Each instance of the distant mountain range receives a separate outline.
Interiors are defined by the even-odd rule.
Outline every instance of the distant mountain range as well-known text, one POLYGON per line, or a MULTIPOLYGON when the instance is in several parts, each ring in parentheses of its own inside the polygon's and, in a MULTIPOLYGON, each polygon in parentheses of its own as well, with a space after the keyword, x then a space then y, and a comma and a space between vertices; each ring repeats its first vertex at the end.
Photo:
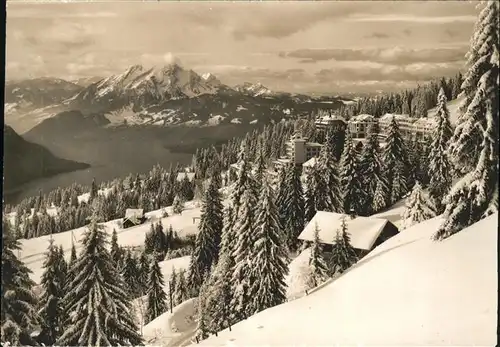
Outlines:
POLYGON ((55 175, 60 173, 73 171, 88 168, 88 164, 59 158, 55 156, 43 146, 26 141, 9 126, 5 124, 4 129, 4 191, 13 189, 22 184, 35 179, 55 175))
POLYGON ((246 83, 232 88, 222 83, 211 73, 200 75, 177 64, 170 64, 159 68, 146 68, 140 65, 133 65, 122 73, 103 78, 95 77, 70 81, 52 78, 41 78, 29 80, 6 82, 5 106, 6 122, 19 132, 24 133, 34 128, 48 119, 53 118, 60 119, 70 111, 77 111, 87 117, 106 117, 110 122, 105 126, 142 125, 169 126, 179 125, 200 126, 213 126, 225 123, 248 124, 276 122, 282 119, 307 115, 317 109, 336 109, 349 100, 336 97, 316 97, 272 91, 261 84, 246 83))

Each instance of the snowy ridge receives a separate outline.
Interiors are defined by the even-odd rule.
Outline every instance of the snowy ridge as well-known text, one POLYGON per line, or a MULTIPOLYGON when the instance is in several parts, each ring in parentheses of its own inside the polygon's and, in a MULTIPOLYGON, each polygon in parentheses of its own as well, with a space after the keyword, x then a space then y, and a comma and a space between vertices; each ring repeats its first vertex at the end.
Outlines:
POLYGON ((264 311, 234 326, 231 332, 226 330, 200 343, 206 346, 221 346, 229 343, 234 346, 285 345, 328 346, 337 345, 401 346, 406 345, 450 346, 496 345, 497 271, 497 224, 498 212, 442 242, 433 242, 430 238, 443 221, 440 217, 416 225, 383 243, 342 276, 305 297, 264 311), (279 317, 293 317, 293 321, 279 317))

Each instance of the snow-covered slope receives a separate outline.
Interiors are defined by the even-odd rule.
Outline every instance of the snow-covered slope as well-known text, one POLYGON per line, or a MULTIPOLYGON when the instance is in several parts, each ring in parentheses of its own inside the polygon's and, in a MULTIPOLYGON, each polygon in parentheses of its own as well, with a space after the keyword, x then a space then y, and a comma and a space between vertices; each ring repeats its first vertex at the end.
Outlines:
POLYGON ((173 308, 173 312, 168 311, 158 317, 143 327, 143 334, 144 340, 148 343, 155 346, 182 346, 184 341, 189 341, 196 327, 196 323, 194 319, 195 307, 197 300, 194 298, 188 300, 173 308))
POLYGON ((206 346, 219 346, 229 344, 233 346, 331 346, 335 345, 396 346, 487 346, 496 345, 497 269, 497 224, 498 212, 442 242, 433 242, 430 238, 442 221, 440 217, 423 222, 408 229, 379 246, 344 275, 302 298, 264 311, 232 327, 232 332, 226 330, 200 343, 206 346))
MULTIPOLYGON (((121 219, 109 221, 102 224, 106 232, 111 236, 113 229, 116 229, 118 238, 118 244, 122 246, 131 247, 143 246, 146 233, 150 231, 150 222, 161 222, 165 228, 172 224, 173 229, 177 231, 179 236, 183 236, 196 233, 200 214, 200 207, 198 207, 196 202, 188 202, 185 206, 185 210, 179 215, 173 214, 171 207, 166 208, 169 217, 161 218, 162 210, 152 211, 145 214, 149 221, 138 226, 125 229, 122 229, 120 225, 121 219)), ((47 248, 49 244, 50 234, 36 238, 19 240, 21 244, 21 249, 18 255, 23 262, 32 270, 31 278, 37 283, 39 283, 43 270, 42 266, 47 248)), ((67 259, 69 259, 72 245, 74 241, 78 253, 81 247, 80 242, 87 227, 83 227, 52 235, 55 245, 62 245, 67 259)))

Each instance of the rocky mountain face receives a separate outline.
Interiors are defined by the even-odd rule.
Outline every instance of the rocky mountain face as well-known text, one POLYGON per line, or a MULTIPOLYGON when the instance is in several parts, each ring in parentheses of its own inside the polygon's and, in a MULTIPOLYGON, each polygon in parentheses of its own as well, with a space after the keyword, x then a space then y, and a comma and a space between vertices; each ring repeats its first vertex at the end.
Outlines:
MULTIPOLYGON (((63 112, 78 111, 85 116, 106 117, 109 121, 108 126, 124 126, 143 125, 166 126, 184 125, 193 126, 214 126, 225 123, 242 124, 250 124, 275 122, 283 119, 304 116, 318 109, 334 109, 342 106, 342 99, 335 97, 313 97, 272 91, 260 84, 245 83, 233 88, 223 84, 211 73, 200 75, 177 64, 173 63, 162 67, 146 68, 140 65, 133 65, 122 73, 94 81, 90 79, 76 83, 53 79, 47 80, 37 89, 34 88, 35 82, 25 82, 31 87, 20 89, 19 84, 10 86, 6 91, 6 121, 18 131, 24 133, 63 112), (38 107, 23 108, 26 102, 38 107)), ((77 123, 79 119, 70 118, 77 123)), ((61 120, 60 116, 55 118, 61 120)))
POLYGON ((59 158, 55 156, 43 146, 29 142, 19 135, 10 126, 4 125, 4 190, 7 191, 15 188, 22 184, 35 179, 55 175, 60 173, 73 171, 90 167, 86 164, 59 158))

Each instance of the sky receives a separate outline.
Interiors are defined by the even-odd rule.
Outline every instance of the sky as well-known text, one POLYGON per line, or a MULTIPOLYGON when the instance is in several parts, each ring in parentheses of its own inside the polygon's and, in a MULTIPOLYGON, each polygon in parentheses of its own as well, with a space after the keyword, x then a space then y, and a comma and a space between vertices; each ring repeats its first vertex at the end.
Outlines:
POLYGON ((70 80, 94 76, 103 77, 122 72, 130 65, 161 66, 174 61, 201 74, 210 72, 229 85, 259 82, 273 90, 307 93, 334 94, 352 92, 389 91, 411 87, 437 77, 454 75, 465 67, 465 57, 478 11, 475 1, 366 1, 296 2, 288 1, 266 2, 228 2, 190 1, 182 2, 150 1, 130 2, 126 1, 62 3, 25 3, 13 0, 7 4, 6 63, 7 80, 43 77, 56 77, 70 80))

